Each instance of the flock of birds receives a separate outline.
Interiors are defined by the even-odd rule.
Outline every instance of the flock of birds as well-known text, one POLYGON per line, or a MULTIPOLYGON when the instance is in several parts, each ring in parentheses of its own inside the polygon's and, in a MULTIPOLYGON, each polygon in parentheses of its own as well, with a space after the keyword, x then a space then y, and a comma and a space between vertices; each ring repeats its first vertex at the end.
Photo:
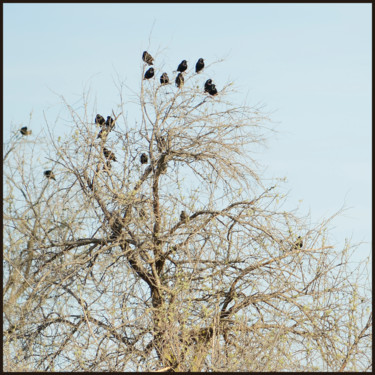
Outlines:
MULTIPOLYGON (((101 129, 97 137, 102 139, 104 141, 108 134, 115 127, 115 122, 111 116, 107 116, 107 121, 100 114, 96 114, 95 123, 99 125, 101 129)), ((181 62, 178 66, 177 69, 178 74, 175 81, 176 86, 181 89, 184 84, 184 78, 183 73, 185 73, 188 67, 186 59, 181 62)), ((213 96, 217 94, 218 92, 215 85, 211 79, 209 79, 205 82, 204 91, 213 96)), ((102 152, 107 160, 107 166, 110 170, 110 161, 117 161, 117 160, 113 152, 104 147, 102 152)), ((154 58, 145 50, 142 55, 143 61, 149 65, 153 65, 154 58)), ((205 65, 203 58, 199 58, 195 67, 195 72, 199 73, 203 70, 205 65)), ((160 82, 162 86, 170 83, 168 75, 165 71, 160 77, 160 82)), ((153 67, 151 67, 144 73, 144 79, 149 79, 154 77, 155 72, 153 67)), ((44 170, 44 176, 48 179, 56 180, 55 176, 52 170, 44 170)), ((20 129, 21 136, 27 136, 33 134, 26 126, 20 129)), ((141 164, 148 164, 148 155, 142 152, 140 159, 141 164)), ((182 211, 181 221, 185 221, 186 219, 184 215, 186 215, 184 211, 182 211)), ((162 136, 160 141, 163 141, 162 136)))
MULTIPOLYGON (((109 132, 115 127, 115 122, 111 116, 107 116, 107 120, 103 119, 105 118, 99 114, 97 114, 95 120, 95 124, 98 124, 101 128, 101 129, 97 137, 102 139, 102 141, 105 141, 109 132)), ((104 147, 103 148, 103 153, 107 161, 106 165, 109 170, 111 168, 110 161, 117 161, 115 154, 111 151, 104 147)), ((56 181, 55 175, 52 170, 44 170, 44 176, 48 179, 52 179, 56 181)), ((25 126, 20 129, 21 136, 27 136, 32 134, 32 130, 30 130, 25 126)), ((141 153, 140 160, 141 164, 148 164, 148 157, 146 153, 141 153)))
MULTIPOLYGON (((111 116, 107 116, 107 121, 100 114, 96 114, 95 123, 101 127, 101 129, 97 137, 97 138, 101 138, 102 142, 104 143, 109 133, 115 126, 115 121, 111 116)), ((184 80, 183 73, 187 72, 187 60, 183 60, 178 66, 177 69, 178 74, 175 81, 176 86, 181 89, 184 84, 184 80)), ((115 154, 111 151, 104 147, 103 148, 103 153, 107 161, 106 164, 109 169, 111 168, 110 163, 112 161, 116 162, 117 160, 115 154)), ((204 91, 213 96, 217 94, 218 92, 211 79, 209 79, 205 82, 204 91)), ((153 65, 154 58, 146 51, 144 51, 142 57, 143 61, 149 65, 153 65)), ((196 64, 195 69, 196 73, 200 73, 204 68, 204 58, 199 58, 196 64)), ((153 67, 151 67, 144 73, 144 79, 148 80, 154 76, 155 72, 153 67)), ((168 75, 165 71, 160 77, 160 81, 161 85, 169 84, 169 79, 168 75)), ((292 249, 303 248, 303 240, 299 235, 292 249)), ((56 180, 55 176, 52 170, 44 170, 44 176, 48 179, 56 180)), ((20 133, 24 136, 31 135, 32 131, 25 126, 20 129, 20 133)), ((148 163, 148 157, 146 153, 142 153, 140 156, 140 162, 142 165, 148 163)), ((180 218, 180 222, 186 222, 189 217, 185 211, 181 211, 180 218)), ((160 142, 165 141, 161 136, 160 142)))
MULTIPOLYGON (((177 69, 178 75, 176 76, 175 83, 178 88, 182 88, 184 84, 184 78, 183 74, 187 70, 188 66, 186 60, 182 60, 182 62, 178 65, 177 69)), ((213 96, 217 94, 218 92, 215 85, 210 78, 205 83, 204 88, 204 92, 206 92, 213 96)), ((154 58, 146 51, 144 51, 142 57, 143 61, 149 65, 153 65, 154 58)), ((204 58, 199 58, 196 64, 195 68, 195 72, 199 73, 203 70, 204 66, 204 58)), ((155 71, 153 67, 151 67, 144 73, 144 79, 148 80, 153 77, 154 77, 155 71)), ((168 75, 165 71, 160 77, 160 81, 161 85, 169 84, 169 79, 168 75)))

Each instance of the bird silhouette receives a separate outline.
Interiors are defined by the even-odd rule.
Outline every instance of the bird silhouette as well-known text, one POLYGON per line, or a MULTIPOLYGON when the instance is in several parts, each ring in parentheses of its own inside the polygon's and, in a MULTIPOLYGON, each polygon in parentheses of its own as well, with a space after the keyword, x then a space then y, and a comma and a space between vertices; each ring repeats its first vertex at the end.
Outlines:
POLYGON ((180 217, 180 221, 184 222, 185 221, 188 219, 188 216, 184 210, 182 211, 181 212, 180 217))
POLYGON ((146 154, 144 153, 142 153, 140 159, 141 164, 146 164, 148 162, 148 158, 146 154))
POLYGON ((26 127, 22 127, 20 130, 20 131, 23 136, 26 135, 26 136, 31 134, 33 132, 30 130, 26 130, 29 129, 25 126, 26 127))
POLYGON ((106 148, 103 148, 103 153, 105 157, 109 160, 112 160, 116 162, 117 160, 114 153, 106 148))
POLYGON ((154 68, 150 67, 152 68, 150 68, 145 72, 144 79, 149 79, 153 77, 154 75, 154 68))
POLYGON ((186 71, 187 67, 187 62, 186 60, 182 60, 182 61, 179 65, 177 69, 177 71, 181 72, 181 73, 185 71, 186 71))
POLYGON ((98 134, 97 138, 103 138, 103 135, 105 139, 108 134, 109 132, 107 129, 107 128, 103 127, 98 134))
POLYGON ((211 88, 213 83, 212 80, 213 79, 209 79, 205 82, 205 86, 204 90, 205 92, 209 92, 211 88))
POLYGON ((209 89, 208 92, 209 94, 213 96, 217 94, 218 92, 216 88, 215 84, 212 84, 209 89))
POLYGON ((293 247, 293 249, 295 249, 302 248, 303 246, 303 241, 301 237, 302 236, 298 236, 298 237, 293 247))
POLYGON ((160 81, 162 85, 164 84, 168 84, 169 82, 169 78, 167 74, 168 73, 163 73, 160 78, 160 81))
POLYGON ((54 174, 52 171, 53 170, 47 170, 45 171, 44 172, 44 176, 49 179, 52 179, 56 181, 54 174))
POLYGON ((198 73, 203 69, 205 65, 204 64, 204 60, 203 58, 199 58, 199 59, 196 64, 195 71, 196 69, 196 73, 198 73))
POLYGON ((107 116, 107 121, 106 119, 105 124, 108 130, 109 131, 113 129, 115 125, 115 123, 112 117, 111 116, 107 116))
POLYGON ((153 65, 153 60, 154 60, 152 56, 146 51, 144 51, 142 57, 143 61, 147 63, 149 65, 153 65))
MULTIPOLYGON (((107 116, 107 120, 103 123, 105 124, 100 124, 100 125, 102 128, 99 133, 97 137, 98 138, 104 138, 105 139, 108 134, 115 126, 115 122, 111 116, 107 116)), ((103 119, 102 116, 98 115, 103 119)), ((101 118, 100 121, 101 122, 102 122, 101 118)))
POLYGON ((175 82, 177 87, 179 88, 183 88, 182 87, 184 84, 184 78, 182 74, 183 73, 179 73, 176 78, 175 82))
POLYGON ((99 114, 97 114, 95 120, 95 124, 100 124, 98 125, 103 126, 105 124, 105 120, 104 117, 99 114))

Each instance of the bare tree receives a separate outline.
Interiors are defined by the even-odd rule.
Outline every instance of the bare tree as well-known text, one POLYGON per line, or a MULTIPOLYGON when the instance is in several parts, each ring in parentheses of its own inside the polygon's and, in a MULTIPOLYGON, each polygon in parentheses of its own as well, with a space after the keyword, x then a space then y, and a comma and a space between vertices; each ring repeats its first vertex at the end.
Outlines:
POLYGON ((4 364, 7 371, 314 371, 371 371, 371 319, 369 293, 368 265, 361 263, 355 268, 349 261, 356 246, 349 244, 339 250, 329 243, 329 226, 333 217, 312 225, 309 219, 283 209, 284 196, 278 192, 278 185, 264 183, 253 154, 270 134, 267 118, 260 108, 233 104, 233 84, 217 87, 218 95, 205 92, 203 74, 185 73, 184 85, 178 88, 171 84, 160 85, 158 77, 143 81, 146 67, 144 63, 139 93, 128 94, 129 102, 125 103, 123 83, 119 84, 121 104, 111 115, 113 122, 96 121, 87 96, 83 97, 83 105, 76 109, 63 101, 73 127, 67 138, 56 139, 51 131, 46 139, 39 138, 37 143, 23 138, 10 144, 5 154, 4 233, 4 364), (130 102, 138 104, 138 121, 132 127, 125 114, 130 102), (57 181, 43 177, 43 169, 52 170, 57 181), (48 164, 37 158, 43 143, 48 164))

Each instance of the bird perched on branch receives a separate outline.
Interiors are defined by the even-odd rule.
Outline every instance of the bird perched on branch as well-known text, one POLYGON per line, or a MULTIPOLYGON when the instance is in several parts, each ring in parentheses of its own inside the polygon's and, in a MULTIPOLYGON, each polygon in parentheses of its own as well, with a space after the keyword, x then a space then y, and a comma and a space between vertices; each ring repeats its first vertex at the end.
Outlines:
POLYGON ((98 134, 97 138, 102 138, 104 136, 105 139, 108 134, 110 132, 105 128, 103 127, 98 134))
POLYGON ((205 83, 204 92, 208 92, 209 94, 213 96, 217 94, 218 93, 216 87, 213 83, 211 79, 208 79, 205 83))
POLYGON ((149 79, 153 77, 154 75, 154 68, 150 67, 152 68, 150 68, 145 72, 144 79, 149 79))
POLYGON ((95 120, 95 124, 97 124, 101 126, 103 126, 105 124, 105 120, 104 117, 99 114, 97 114, 95 120))
POLYGON ((181 212, 180 217, 180 221, 184 222, 185 221, 188 219, 188 216, 184 210, 182 211, 181 212))
POLYGON ((115 122, 111 116, 107 116, 107 120, 103 123, 101 121, 105 119, 102 116, 98 115, 97 116, 97 117, 100 122, 100 123, 98 122, 102 128, 99 133, 97 137, 98 138, 106 138, 106 137, 110 131, 114 128, 115 124, 115 122))
POLYGON ((106 148, 103 148, 103 153, 105 157, 109 160, 112 160, 116 162, 117 160, 114 153, 106 148))
POLYGON ((146 51, 144 51, 142 57, 143 61, 147 63, 149 65, 153 65, 153 60, 154 60, 152 56, 146 51))
POLYGON ((52 171, 53 170, 47 170, 45 171, 44 172, 44 176, 49 179, 52 179, 56 181, 54 174, 52 171))
POLYGON ((177 87, 179 88, 183 88, 182 87, 184 84, 184 78, 182 74, 183 73, 179 73, 176 78, 175 82, 177 87))
POLYGON ((199 73, 204 67, 204 60, 203 58, 199 58, 199 59, 196 64, 195 71, 196 69, 196 73, 199 73))
POLYGON ((181 73, 185 71, 186 71, 187 67, 187 62, 186 60, 182 60, 182 61, 178 66, 177 71, 181 72, 181 73))
POLYGON ((170 83, 169 82, 169 78, 167 74, 168 73, 163 73, 160 78, 160 81, 162 85, 170 83))
POLYGON ((215 84, 212 84, 209 89, 208 93, 213 96, 217 94, 218 92, 216 88, 215 84))
POLYGON ((212 79, 208 79, 205 83, 205 86, 204 90, 205 92, 209 92, 210 88, 211 90, 212 84, 213 84, 212 79))
POLYGON ((303 241, 301 237, 302 236, 298 236, 298 237, 293 247, 293 249, 295 249, 302 248, 303 246, 303 241))
POLYGON ((106 120, 105 124, 109 131, 113 129, 115 125, 115 123, 112 117, 111 116, 107 116, 107 120, 106 120))
POLYGON ((140 159, 141 164, 146 164, 148 162, 148 158, 146 154, 144 153, 142 153, 140 159))
POLYGON ((26 135, 31 135, 32 131, 30 130, 26 130, 29 129, 25 126, 26 127, 22 127, 20 130, 20 131, 23 136, 25 135, 28 136, 26 135))

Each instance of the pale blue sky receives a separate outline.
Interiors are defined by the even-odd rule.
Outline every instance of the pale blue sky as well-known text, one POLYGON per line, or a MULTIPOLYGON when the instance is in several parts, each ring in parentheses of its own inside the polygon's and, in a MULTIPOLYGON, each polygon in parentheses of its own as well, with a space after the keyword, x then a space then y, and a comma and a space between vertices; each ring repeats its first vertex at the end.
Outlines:
MULTIPOLYGON (((118 100, 114 82, 118 73, 131 87, 138 88, 142 51, 146 49, 155 57, 157 50, 167 72, 174 70, 182 59, 187 59, 191 68, 199 57, 204 57, 206 64, 224 57, 225 62, 212 67, 211 74, 218 88, 232 79, 240 89, 239 100, 246 98, 249 104, 264 103, 279 132, 258 155, 261 162, 268 166, 267 176, 288 178, 284 191, 290 191, 289 202, 292 207, 302 199, 301 212, 311 211, 313 221, 332 214, 344 204, 351 209, 334 221, 333 238, 342 243, 345 236, 357 241, 368 241, 367 245, 362 246, 363 254, 369 254, 371 234, 371 4, 101 4, 4 4, 4 139, 9 139, 10 129, 28 123, 29 113, 33 110, 33 135, 44 128, 43 109, 52 115, 59 107, 59 100, 51 91, 64 95, 71 104, 80 98, 84 88, 90 87, 97 99, 98 113, 109 114, 118 100)), ((65 132, 63 123, 60 132, 65 132)))

